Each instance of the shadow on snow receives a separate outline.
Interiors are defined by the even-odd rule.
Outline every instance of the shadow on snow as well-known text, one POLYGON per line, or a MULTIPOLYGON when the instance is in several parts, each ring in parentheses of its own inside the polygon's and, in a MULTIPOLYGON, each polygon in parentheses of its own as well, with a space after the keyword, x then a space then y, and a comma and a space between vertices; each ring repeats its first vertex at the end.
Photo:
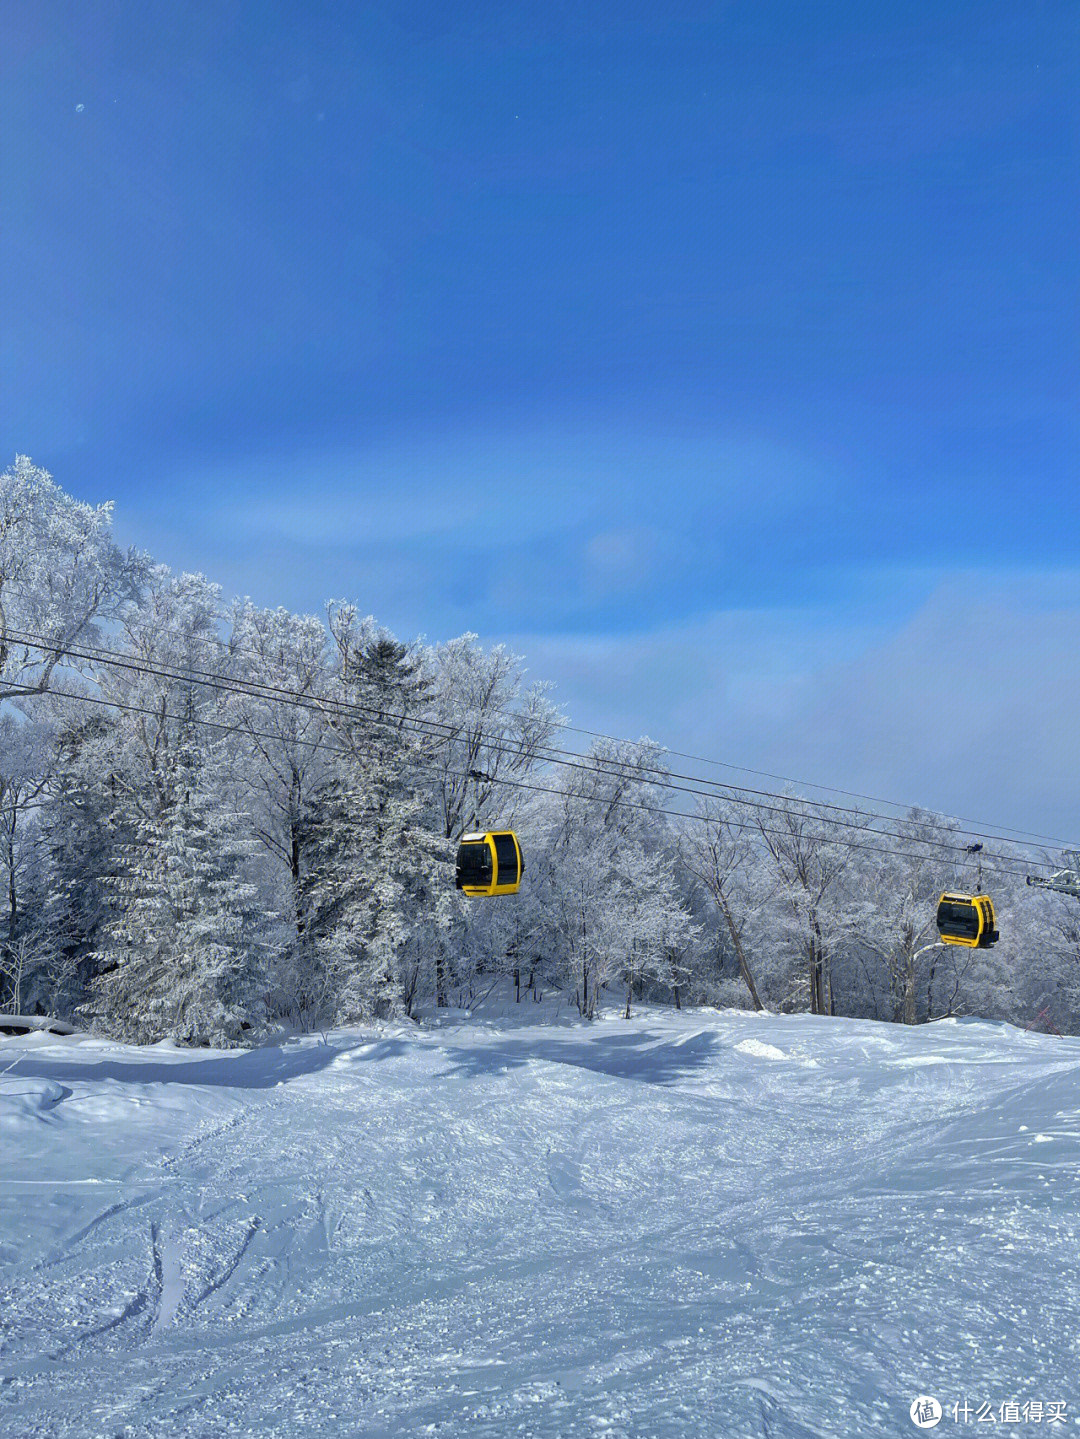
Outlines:
MULTIPOLYGON (((362 1040, 347 1044, 319 1044, 288 1049, 274 1046, 219 1054, 204 1060, 181 1058, 155 1062, 150 1053, 130 1061, 108 1059, 84 1062, 55 1058, 18 1057, 13 1077, 71 1081, 113 1081, 138 1084, 163 1083, 248 1089, 270 1088, 297 1077, 325 1069, 344 1053, 364 1046, 362 1040)), ((388 1053, 406 1049, 404 1041, 384 1041, 388 1053)))
POLYGON ((674 1083, 703 1067, 721 1048, 717 1035, 709 1030, 674 1040, 647 1031, 602 1035, 591 1032, 585 1039, 529 1039, 524 1037, 472 1047, 446 1046, 444 1051, 452 1066, 451 1072, 472 1077, 519 1068, 533 1061, 555 1063, 588 1070, 615 1078, 663 1085, 674 1083))

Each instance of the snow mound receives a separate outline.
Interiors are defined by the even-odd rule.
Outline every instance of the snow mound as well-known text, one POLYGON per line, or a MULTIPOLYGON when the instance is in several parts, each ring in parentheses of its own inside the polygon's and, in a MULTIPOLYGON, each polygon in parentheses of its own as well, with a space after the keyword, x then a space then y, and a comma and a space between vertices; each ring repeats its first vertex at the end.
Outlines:
POLYGON ((789 1057, 786 1053, 775 1046, 759 1039, 751 1038, 737 1042, 734 1047, 737 1052, 760 1058, 775 1060, 784 1060, 789 1057))
POLYGON ((29 1122, 34 1122, 53 1117, 53 1112, 72 1091, 57 1082, 45 1079, 21 1079, 12 1075, 0 1078, 0 1129, 16 1128, 29 1122))

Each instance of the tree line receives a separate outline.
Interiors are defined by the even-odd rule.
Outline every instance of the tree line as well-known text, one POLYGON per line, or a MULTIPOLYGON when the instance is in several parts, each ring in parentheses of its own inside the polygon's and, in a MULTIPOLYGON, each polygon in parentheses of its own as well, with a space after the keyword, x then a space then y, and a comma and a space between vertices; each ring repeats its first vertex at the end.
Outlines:
POLYGON ((587 1018, 615 1004, 628 1015, 636 1001, 764 1007, 913 1023, 962 1013, 1080 1031, 1080 907, 1064 896, 1025 889, 1022 874, 994 877, 1002 941, 991 951, 931 947, 939 891, 976 884, 959 825, 914 809, 895 821, 789 794, 763 797, 716 786, 688 797, 695 811, 675 814, 669 767, 659 744, 600 739, 567 763, 559 739, 567 722, 544 683, 527 683, 521 657, 469 634, 442 644, 403 643, 350 602, 332 601, 322 618, 224 600, 219 586, 114 545, 110 508, 76 502, 24 456, 0 477, 0 1007, 69 1017, 122 1039, 224 1045, 258 1042, 264 1035, 475 1002, 501 978, 523 1004, 553 992, 587 1018), (453 857, 460 834, 475 827, 515 827, 526 855, 526 883, 513 899, 468 901, 453 888, 453 857))

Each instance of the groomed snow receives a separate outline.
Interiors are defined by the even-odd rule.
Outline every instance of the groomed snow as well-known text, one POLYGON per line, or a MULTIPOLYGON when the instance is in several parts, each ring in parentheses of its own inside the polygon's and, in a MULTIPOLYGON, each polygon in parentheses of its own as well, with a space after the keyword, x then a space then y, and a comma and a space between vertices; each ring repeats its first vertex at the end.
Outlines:
POLYGON ((972 1406, 969 1421, 944 1417, 938 1432, 985 1432, 974 1405, 1065 1401, 1068 1433, 1080 1415, 1080 1042, 963 1020, 910 1029, 866 1022, 699 1011, 571 1023, 528 1005, 415 1027, 386 1025, 239 1054, 127 1047, 90 1038, 34 1034, 0 1040, 0 1258, 3 1262, 0 1433, 21 1439, 117 1436, 513 1436, 657 1439, 915 1434, 908 1410, 917 1394, 972 1406))

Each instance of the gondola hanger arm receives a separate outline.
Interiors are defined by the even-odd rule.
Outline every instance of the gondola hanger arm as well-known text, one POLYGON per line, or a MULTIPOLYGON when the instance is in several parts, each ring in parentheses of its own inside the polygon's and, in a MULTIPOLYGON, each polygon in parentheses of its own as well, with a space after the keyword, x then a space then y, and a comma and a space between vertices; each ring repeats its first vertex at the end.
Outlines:
POLYGON ((1056 872, 1048 878, 1027 875, 1026 882, 1028 886, 1065 894, 1073 897, 1080 898, 1080 875, 1063 870, 1056 872))
POLYGON ((1053 872, 1049 877, 1026 876, 1027 886, 1063 893, 1080 899, 1080 850, 1064 850, 1063 855, 1066 862, 1063 867, 1053 872))
POLYGON ((946 946, 943 940, 938 939, 927 944, 914 951, 912 958, 914 960, 924 953, 932 949, 940 947, 945 948, 946 946))

